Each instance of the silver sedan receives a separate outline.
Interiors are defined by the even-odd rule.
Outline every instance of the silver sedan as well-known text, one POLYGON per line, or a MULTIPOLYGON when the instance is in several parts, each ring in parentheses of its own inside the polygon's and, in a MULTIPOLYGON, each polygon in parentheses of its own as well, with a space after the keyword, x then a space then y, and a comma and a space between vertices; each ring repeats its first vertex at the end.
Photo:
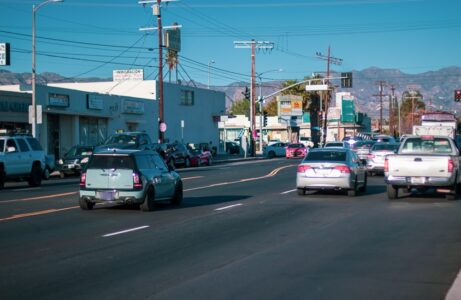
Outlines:
POLYGON ((349 196, 354 196, 359 192, 365 192, 367 184, 367 175, 365 167, 355 152, 349 149, 333 148, 322 148, 318 149, 312 149, 307 155, 297 169, 297 179, 296 183, 297 189, 299 195, 304 195, 307 190, 345 190, 349 196))

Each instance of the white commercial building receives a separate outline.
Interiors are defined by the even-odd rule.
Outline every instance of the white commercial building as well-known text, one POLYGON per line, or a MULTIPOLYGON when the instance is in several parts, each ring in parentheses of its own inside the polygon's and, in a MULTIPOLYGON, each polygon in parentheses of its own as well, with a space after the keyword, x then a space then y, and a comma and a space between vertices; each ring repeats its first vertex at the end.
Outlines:
MULTIPOLYGON (((41 124, 37 126, 37 136, 47 153, 61 156, 75 144, 95 145, 99 144, 111 134, 119 130, 128 131, 144 131, 148 133, 154 143, 158 140, 158 103, 156 99, 157 81, 129 80, 119 82, 57 83, 45 85, 37 85, 36 100, 36 105, 42 107, 41 124)), ((165 139, 171 142, 175 141, 192 142, 211 142, 215 147, 219 142, 219 135, 218 126, 219 116, 225 114, 225 95, 221 92, 175 84, 164 83, 164 117, 167 127, 165 134, 165 139)), ((28 118, 28 107, 31 103, 31 86, 9 85, 2 85, 0 89, 0 128, 17 129, 30 129, 28 118)))

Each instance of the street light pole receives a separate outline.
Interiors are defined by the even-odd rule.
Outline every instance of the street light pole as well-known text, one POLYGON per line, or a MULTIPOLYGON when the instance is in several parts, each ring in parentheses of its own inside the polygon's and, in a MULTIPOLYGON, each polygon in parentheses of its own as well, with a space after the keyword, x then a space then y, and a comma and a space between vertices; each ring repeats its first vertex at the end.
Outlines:
POLYGON ((35 15, 39 8, 48 4, 53 3, 64 2, 64 0, 50 0, 43 2, 37 6, 33 5, 32 8, 32 76, 31 80, 32 82, 32 104, 31 102, 32 110, 31 116, 32 120, 32 136, 36 138, 36 128, 37 124, 36 117, 37 119, 36 110, 36 35, 36 30, 35 25, 36 19, 35 15))
POLYGON ((210 80, 211 68, 211 64, 214 64, 215 62, 214 60, 210 60, 208 64, 208 89, 210 89, 210 80))

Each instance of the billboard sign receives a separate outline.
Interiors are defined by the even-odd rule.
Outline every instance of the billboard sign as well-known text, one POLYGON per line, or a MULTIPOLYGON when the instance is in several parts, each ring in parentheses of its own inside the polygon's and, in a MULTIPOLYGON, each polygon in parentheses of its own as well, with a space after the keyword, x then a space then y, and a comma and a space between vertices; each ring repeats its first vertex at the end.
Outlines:
POLYGON ((135 80, 140 81, 144 80, 144 78, 143 69, 128 69, 126 70, 113 70, 113 81, 122 81, 135 80))
POLYGON ((0 43, 0 66, 9 66, 10 64, 10 44, 8 43, 0 43))
POLYGON ((302 112, 303 107, 302 98, 301 96, 291 95, 287 95, 285 96, 277 96, 278 108, 278 115, 281 116, 302 116, 303 114, 303 110, 302 112))

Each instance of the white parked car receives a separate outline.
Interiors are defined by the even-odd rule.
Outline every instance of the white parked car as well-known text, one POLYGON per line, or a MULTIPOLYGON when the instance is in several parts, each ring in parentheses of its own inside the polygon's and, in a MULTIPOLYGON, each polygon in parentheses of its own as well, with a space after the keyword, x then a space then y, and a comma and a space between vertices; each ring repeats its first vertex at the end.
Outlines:
POLYGON ((282 142, 277 142, 270 145, 263 147, 263 156, 269 158, 273 158, 278 156, 282 156, 285 157, 286 155, 286 148, 287 144, 282 142))
POLYGON ((301 143, 305 145, 305 147, 313 148, 314 147, 314 143, 311 139, 310 137, 300 137, 299 139, 299 143, 301 143))

